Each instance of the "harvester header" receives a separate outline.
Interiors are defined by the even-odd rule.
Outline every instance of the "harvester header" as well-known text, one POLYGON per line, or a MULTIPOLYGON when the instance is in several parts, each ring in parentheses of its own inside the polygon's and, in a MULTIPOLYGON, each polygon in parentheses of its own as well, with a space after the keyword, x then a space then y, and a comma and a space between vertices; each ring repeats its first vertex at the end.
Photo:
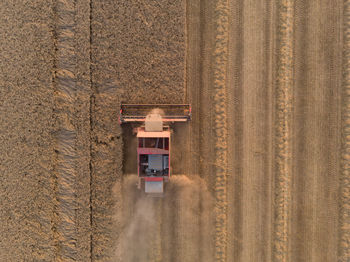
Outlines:
POLYGON ((156 113, 162 115, 162 122, 186 122, 191 120, 191 108, 190 104, 121 104, 120 111, 120 123, 137 122, 145 122, 146 116, 152 113, 156 113))

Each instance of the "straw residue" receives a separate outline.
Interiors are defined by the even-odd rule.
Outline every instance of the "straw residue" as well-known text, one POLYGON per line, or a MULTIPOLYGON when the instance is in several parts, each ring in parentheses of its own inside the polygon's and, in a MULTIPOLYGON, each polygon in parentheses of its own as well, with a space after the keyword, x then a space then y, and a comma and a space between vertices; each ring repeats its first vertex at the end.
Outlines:
POLYGON ((216 261, 226 261, 227 241, 227 158, 227 114, 226 109, 227 105, 226 76, 227 66, 228 44, 228 24, 229 26, 228 16, 229 10, 228 5, 228 1, 224 0, 220 0, 215 2, 215 21, 216 31, 215 42, 214 63, 213 67, 214 73, 214 106, 215 117, 214 121, 215 135, 215 154, 216 152, 215 163, 216 168, 215 171, 215 211, 215 257, 216 261))
POLYGON ((290 229, 289 231, 290 224, 289 220, 290 214, 291 190, 291 134, 292 98, 293 76, 293 22, 294 10, 293 1, 287 0, 280 0, 278 4, 278 30, 277 34, 278 40, 276 92, 275 139, 275 201, 274 206, 275 210, 274 233, 274 244, 273 257, 274 261, 288 261, 289 249, 290 239, 289 241, 290 229))
POLYGON ((346 262, 344 261, 349 261, 350 257, 350 1, 344 1, 344 27, 343 72, 343 90, 342 113, 342 155, 341 178, 340 182, 341 188, 340 228, 339 261, 346 262))

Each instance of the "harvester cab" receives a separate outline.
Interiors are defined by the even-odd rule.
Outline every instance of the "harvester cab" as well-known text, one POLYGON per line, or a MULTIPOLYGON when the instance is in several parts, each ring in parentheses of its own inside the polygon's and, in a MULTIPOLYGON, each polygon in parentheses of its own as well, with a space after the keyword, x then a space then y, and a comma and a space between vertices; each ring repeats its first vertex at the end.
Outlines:
POLYGON ((146 193, 154 195, 162 195, 164 191, 164 183, 169 181, 171 174, 171 167, 170 163, 171 157, 171 124, 178 122, 186 122, 191 120, 191 106, 188 104, 121 104, 119 120, 120 124, 132 123, 136 123, 135 131, 137 139, 137 162, 138 178, 138 189, 143 188, 146 193))

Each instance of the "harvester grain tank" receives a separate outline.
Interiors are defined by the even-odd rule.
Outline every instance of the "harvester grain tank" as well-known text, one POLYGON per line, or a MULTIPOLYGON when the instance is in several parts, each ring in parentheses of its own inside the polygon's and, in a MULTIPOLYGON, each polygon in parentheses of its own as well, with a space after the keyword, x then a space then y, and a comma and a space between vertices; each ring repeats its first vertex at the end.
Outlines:
POLYGON ((188 104, 121 104, 119 120, 120 124, 130 123, 135 126, 133 130, 137 138, 137 161, 138 179, 139 177, 138 188, 144 188, 146 193, 157 194, 162 194, 164 191, 164 183, 169 181, 171 174, 171 146, 172 148, 171 140, 172 132, 171 125, 178 122, 186 122, 191 120, 191 106, 188 104))

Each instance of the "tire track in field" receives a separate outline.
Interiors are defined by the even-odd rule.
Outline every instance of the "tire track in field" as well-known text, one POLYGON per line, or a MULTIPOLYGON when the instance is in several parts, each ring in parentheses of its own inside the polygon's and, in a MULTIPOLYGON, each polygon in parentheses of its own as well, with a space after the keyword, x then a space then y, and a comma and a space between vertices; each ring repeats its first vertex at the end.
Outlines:
POLYGON ((55 208, 52 220, 52 227, 57 261, 85 261, 90 259, 91 221, 89 204, 90 196, 90 185, 89 166, 90 154, 89 150, 90 144, 90 128, 88 124, 90 116, 89 108, 91 88, 90 84, 89 33, 89 3, 85 1, 60 0, 55 3, 53 9, 55 24, 53 36, 55 45, 54 106, 54 117, 57 124, 57 129, 54 134, 55 150, 55 164, 53 184, 53 188, 55 195, 55 208))
POLYGON ((90 198, 89 153, 90 141, 90 128, 87 124, 90 117, 89 109, 91 92, 89 68, 90 61, 89 56, 89 3, 80 0, 76 1, 60 0, 55 3, 53 9, 55 21, 53 33, 53 39, 55 44, 54 107, 53 115, 57 125, 54 135, 55 166, 53 180, 53 190, 55 194, 55 208, 52 220, 52 227, 57 261, 84 260, 90 259, 90 241, 91 231, 89 202, 90 198))
POLYGON ((76 97, 76 75, 75 77, 76 56, 74 50, 74 45, 75 7, 73 1, 57 1, 54 9, 56 20, 55 36, 56 38, 55 88, 55 107, 56 115, 59 126, 55 136, 56 140, 55 150, 56 154, 55 177, 55 184, 54 188, 56 196, 55 201, 55 210, 53 219, 54 223, 53 230, 57 261, 71 261, 78 259, 77 240, 77 228, 76 211, 78 207, 76 196, 76 185, 77 173, 75 169, 77 156, 76 147, 77 135, 74 125, 66 119, 72 119, 74 114, 74 104, 76 97))

